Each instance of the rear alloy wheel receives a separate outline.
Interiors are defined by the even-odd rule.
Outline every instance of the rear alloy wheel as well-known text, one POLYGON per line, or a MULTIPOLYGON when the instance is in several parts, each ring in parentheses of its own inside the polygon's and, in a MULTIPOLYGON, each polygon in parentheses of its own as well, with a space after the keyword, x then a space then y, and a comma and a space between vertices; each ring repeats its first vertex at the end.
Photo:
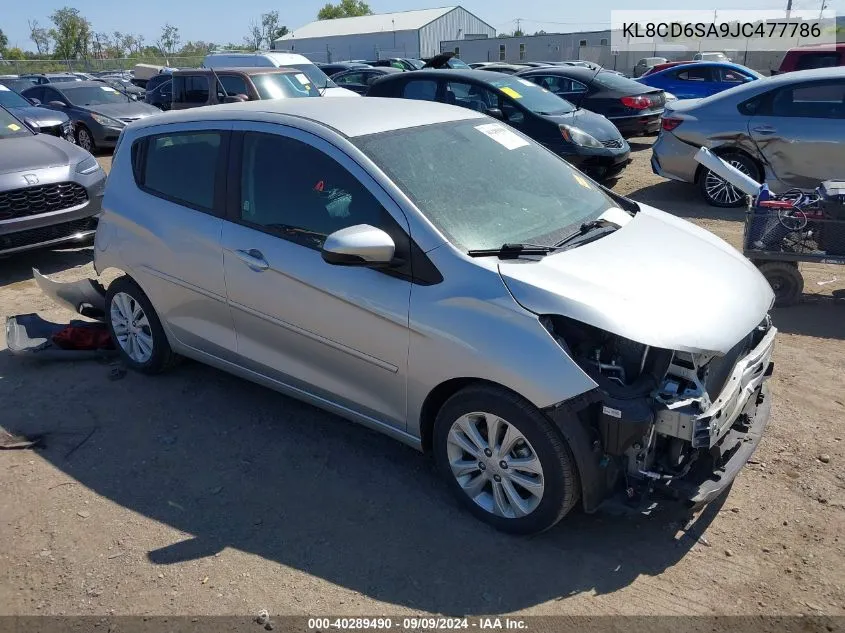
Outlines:
POLYGON ((573 457, 561 434, 541 412, 518 396, 501 388, 484 385, 477 385, 461 390, 444 404, 435 422, 433 447, 438 468, 460 501, 475 516, 501 530, 514 533, 525 534, 540 532, 554 525, 573 507, 578 498, 578 480, 573 457))
POLYGON ((799 303, 803 292, 804 280, 797 266, 789 262, 775 261, 770 261, 758 265, 759 269, 769 283, 775 295, 775 307, 782 307, 791 306, 799 303))
MULTIPOLYGON (((713 206, 725 208, 739 207, 745 205, 746 195, 741 191, 708 169, 704 169, 700 175, 699 182, 702 193, 707 203, 713 206)), ((741 153, 730 153, 719 156, 720 158, 743 173, 756 180, 759 176, 759 169, 751 158, 741 153)))
POLYGON ((96 146, 91 133, 84 125, 78 125, 76 132, 76 144, 87 151, 92 154, 96 151, 96 146))
POLYGON ((143 373, 152 374, 158 373, 172 365, 176 358, 170 346, 157 314, 149 300, 137 284, 128 277, 120 277, 111 283, 106 294, 106 314, 108 326, 114 343, 121 355, 123 362, 130 368, 143 373))

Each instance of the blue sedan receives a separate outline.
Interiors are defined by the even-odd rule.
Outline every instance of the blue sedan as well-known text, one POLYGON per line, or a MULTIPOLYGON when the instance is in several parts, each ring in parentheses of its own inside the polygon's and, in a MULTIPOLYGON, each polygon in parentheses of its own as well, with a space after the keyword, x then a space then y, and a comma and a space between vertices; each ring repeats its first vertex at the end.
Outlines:
POLYGON ((661 89, 674 95, 679 99, 702 98, 763 77, 759 73, 749 68, 736 64, 724 62, 701 62, 674 66, 636 79, 641 83, 656 88, 661 89))

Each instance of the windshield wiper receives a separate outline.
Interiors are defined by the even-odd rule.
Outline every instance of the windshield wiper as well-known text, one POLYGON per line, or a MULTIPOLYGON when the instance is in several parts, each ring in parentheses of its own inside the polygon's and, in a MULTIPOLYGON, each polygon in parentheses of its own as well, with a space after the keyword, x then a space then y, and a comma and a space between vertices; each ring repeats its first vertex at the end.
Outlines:
POLYGON ((557 246, 544 245, 525 243, 505 243, 500 248, 486 249, 478 249, 470 250, 466 253, 471 257, 497 256, 503 259, 516 258, 525 255, 546 255, 556 250, 557 246))
POLYGON ((619 227, 607 220, 601 219, 597 219, 581 224, 578 230, 564 238, 554 245, 558 248, 575 243, 584 243, 595 240, 604 235, 613 232, 619 227))

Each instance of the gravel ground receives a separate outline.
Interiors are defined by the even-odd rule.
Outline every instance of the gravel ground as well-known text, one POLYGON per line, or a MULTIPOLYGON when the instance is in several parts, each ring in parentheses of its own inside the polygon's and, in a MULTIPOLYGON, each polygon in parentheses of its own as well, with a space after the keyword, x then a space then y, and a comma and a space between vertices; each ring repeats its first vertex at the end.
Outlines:
MULTIPOLYGON (((524 540, 497 533, 463 513, 437 479, 430 459, 386 438, 301 403, 195 363, 186 363, 169 374, 151 378, 131 373, 119 380, 109 380, 110 366, 100 362, 38 364, 15 358, 0 344, 0 426, 13 432, 46 432, 45 445, 39 449, 0 452, 0 614, 254 614, 260 609, 290 615, 443 613, 450 614, 845 614, 845 446, 843 442, 845 327, 845 268, 803 265, 807 296, 801 306, 774 313, 780 335, 775 357, 773 416, 760 448, 727 497, 709 506, 688 526, 686 516, 668 507, 648 517, 622 518, 576 512, 548 533, 524 540)), ((742 212, 714 210, 701 203, 693 187, 663 181, 650 173, 650 139, 633 139, 634 161, 614 189, 689 219, 739 245, 742 212)), ((33 265, 63 281, 91 275, 91 250, 85 249, 36 252, 4 260, 0 276, 0 316, 31 312, 60 321, 72 316, 40 294, 30 278, 33 265)), ((666 273, 666 289, 685 282, 666 273)))

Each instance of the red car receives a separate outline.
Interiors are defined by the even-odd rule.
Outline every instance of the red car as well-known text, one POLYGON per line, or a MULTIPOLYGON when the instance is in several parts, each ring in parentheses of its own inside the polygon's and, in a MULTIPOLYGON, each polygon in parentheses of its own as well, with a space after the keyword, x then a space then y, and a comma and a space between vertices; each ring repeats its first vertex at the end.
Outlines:
POLYGON ((845 66, 845 44, 840 43, 835 45, 817 45, 793 48, 788 50, 778 70, 771 73, 773 75, 800 70, 829 67, 845 66))

